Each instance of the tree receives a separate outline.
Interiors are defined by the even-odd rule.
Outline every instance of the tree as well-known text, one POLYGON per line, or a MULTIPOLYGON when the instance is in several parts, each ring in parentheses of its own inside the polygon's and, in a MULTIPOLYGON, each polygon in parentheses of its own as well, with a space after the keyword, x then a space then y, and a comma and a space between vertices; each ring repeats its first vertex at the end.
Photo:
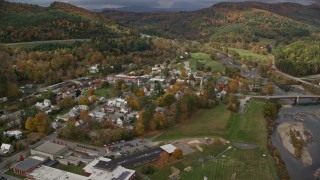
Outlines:
POLYGON ((84 96, 80 98, 79 101, 79 105, 89 105, 90 103, 90 102, 87 96, 84 96))
POLYGON ((183 155, 183 153, 181 149, 180 148, 176 148, 173 153, 174 154, 172 154, 175 159, 182 159, 183 155))
POLYGON ((185 77, 183 78, 187 77, 186 69, 185 68, 181 68, 180 73, 181 77, 185 77))
POLYGON ((169 162, 170 158, 169 160, 169 154, 165 151, 163 151, 160 155, 160 160, 159 158, 158 164, 161 168, 162 167, 166 166, 169 162))
POLYGON ((121 86, 121 90, 124 91, 127 87, 125 83, 124 82, 121 86))
POLYGON ((142 88, 138 88, 135 94, 137 95, 135 96, 142 97, 140 96, 145 96, 144 90, 142 88))
POLYGON ((176 99, 174 95, 172 94, 166 94, 164 97, 164 102, 166 106, 169 106, 176 101, 176 99))
POLYGON ((135 129, 137 134, 138 135, 142 137, 144 134, 144 127, 143 122, 139 121, 138 122, 138 123, 135 129))
POLYGON ((80 119, 81 119, 86 122, 88 121, 90 117, 88 113, 88 111, 81 111, 80 114, 80 119))
POLYGON ((51 127, 50 125, 50 121, 47 115, 43 112, 39 112, 39 114, 38 112, 33 120, 33 122, 38 132, 44 133, 48 133, 49 128, 51 127))
POLYGON ((238 90, 238 82, 236 81, 231 81, 229 84, 229 89, 230 93, 236 93, 238 90))
POLYGON ((88 95, 90 96, 95 95, 95 89, 94 88, 90 88, 88 91, 88 95))
POLYGON ((272 95, 274 92, 274 87, 272 83, 266 83, 268 84, 264 85, 263 90, 264 93, 268 95, 272 95))
POLYGON ((33 132, 37 129, 36 128, 33 122, 33 118, 32 117, 28 117, 25 124, 25 129, 30 131, 33 132))

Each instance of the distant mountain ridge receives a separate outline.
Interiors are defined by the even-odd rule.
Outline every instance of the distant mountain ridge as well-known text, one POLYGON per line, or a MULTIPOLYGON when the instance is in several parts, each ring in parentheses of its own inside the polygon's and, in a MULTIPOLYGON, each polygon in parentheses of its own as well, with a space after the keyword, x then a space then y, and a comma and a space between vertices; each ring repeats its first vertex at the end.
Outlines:
POLYGON ((144 12, 140 13, 132 12, 110 11, 104 11, 102 14, 123 25, 137 29, 146 34, 162 36, 169 38, 181 38, 183 39, 213 41, 225 43, 243 43, 258 42, 261 38, 274 40, 278 43, 288 43, 298 38, 309 36, 319 30, 320 20, 320 10, 317 5, 304 5, 293 3, 276 3, 272 4, 251 1, 249 2, 225 2, 216 4, 210 7, 191 12, 157 13, 148 13, 144 12))
POLYGON ((100 14, 92 12, 83 8, 80 8, 67 3, 57 2, 52 3, 50 7, 43 7, 36 5, 0 1, 0 43, 21 42, 44 40, 75 39, 92 38, 103 34, 107 36, 122 36, 123 34, 127 34, 131 32, 128 28, 119 26, 108 18, 100 14))

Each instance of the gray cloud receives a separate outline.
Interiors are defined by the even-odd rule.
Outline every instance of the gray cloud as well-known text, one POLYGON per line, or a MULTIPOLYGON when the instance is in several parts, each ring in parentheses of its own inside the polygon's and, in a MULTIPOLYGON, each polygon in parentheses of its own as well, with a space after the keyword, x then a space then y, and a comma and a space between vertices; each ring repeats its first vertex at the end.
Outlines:
MULTIPOLYGON (((114 7, 133 6, 144 6, 151 7, 168 8, 172 7, 177 8, 187 8, 193 6, 199 8, 208 7, 216 3, 223 2, 241 2, 244 0, 187 0, 60 0, 58 1, 65 2, 89 9, 98 8, 114 7)), ((320 0, 257 0, 257 1, 270 3, 275 2, 291 2, 298 3, 306 5, 309 4, 320 3, 320 0)), ((51 4, 54 0, 9 0, 7 1, 24 3, 37 4, 43 6, 47 6, 51 4)))

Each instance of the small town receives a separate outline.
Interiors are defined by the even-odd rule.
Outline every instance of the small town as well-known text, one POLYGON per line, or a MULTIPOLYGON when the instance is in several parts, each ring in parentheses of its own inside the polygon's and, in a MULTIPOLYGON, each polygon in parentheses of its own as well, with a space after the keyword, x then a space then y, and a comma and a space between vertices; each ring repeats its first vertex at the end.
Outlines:
POLYGON ((320 7, 317 0, 304 1, 260 0, 256 2, 241 0, 210 1, 204 0, 123 0, 119 1, 105 0, 65 0, 61 2, 50 0, 0 0, 0 180, 196 180, 273 180, 278 179, 285 180, 320 179, 319 155, 320 143, 320 27, 320 7))
MULTIPOLYGON (((25 94, 23 98, 34 98, 42 99, 26 110, 10 113, 3 112, 1 117, 7 124, 2 125, 10 128, 2 134, 7 138, 1 147, 1 153, 3 157, 2 169, 8 169, 18 176, 34 179, 129 179, 134 179, 135 171, 129 168, 159 160, 163 153, 167 154, 169 158, 178 160, 184 156, 196 151, 190 147, 203 143, 213 143, 211 138, 195 140, 188 142, 175 142, 171 144, 160 143, 144 137, 143 118, 151 112, 155 118, 149 123, 152 130, 162 129, 169 125, 171 116, 170 105, 180 99, 184 98, 184 94, 199 96, 206 92, 208 97, 205 106, 213 106, 213 99, 223 99, 232 88, 234 93, 241 87, 230 87, 230 82, 238 82, 215 72, 200 72, 189 67, 189 61, 184 63, 170 64, 157 64, 148 71, 139 76, 134 75, 142 72, 130 72, 126 74, 112 74, 102 78, 96 78, 95 74, 99 73, 99 64, 88 68, 88 72, 91 76, 71 80, 45 87, 36 87, 38 93, 25 94), (22 125, 21 119, 25 113, 34 114, 34 118, 28 117, 22 125), (217 81, 217 85, 213 87, 207 87, 207 83, 213 80, 217 81), (73 174, 74 169, 78 172, 73 174), (67 171, 61 169, 72 169, 67 171), (207 93, 211 91, 211 95, 207 93), (149 103, 153 101, 157 103, 149 103)), ((251 91, 257 91, 261 90, 260 86, 252 84, 245 88, 251 91)), ((23 92, 28 92, 28 88, 35 88, 33 83, 19 88, 23 92)), ((238 110, 239 102, 234 102, 229 107, 238 110)), ((181 59, 188 58, 189 53, 185 52, 180 57, 181 59)), ((251 98, 247 98, 244 103, 242 112, 251 98)), ((6 98, 2 98, 2 103, 6 103, 6 98)), ((173 172, 172 177, 179 176, 173 172)), ((190 171, 193 167, 185 167, 190 171)), ((221 139, 224 144, 228 142, 221 139)), ((223 56, 219 52, 217 56, 223 56)))

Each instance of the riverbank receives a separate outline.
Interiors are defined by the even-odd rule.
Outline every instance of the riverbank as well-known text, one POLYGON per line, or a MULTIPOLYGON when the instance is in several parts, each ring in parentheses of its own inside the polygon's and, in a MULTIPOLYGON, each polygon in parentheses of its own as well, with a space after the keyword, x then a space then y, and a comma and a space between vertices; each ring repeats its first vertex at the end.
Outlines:
POLYGON ((298 146, 294 144, 294 139, 292 138, 295 138, 300 141, 303 142, 307 142, 308 137, 306 137, 304 128, 302 122, 292 124, 288 123, 282 123, 282 124, 278 126, 277 130, 280 135, 281 140, 283 145, 288 152, 296 158, 301 158, 302 162, 303 162, 304 166, 308 166, 312 165, 312 159, 308 150, 304 147, 304 143, 303 144, 298 146), (297 136, 295 137, 292 136, 297 136))

